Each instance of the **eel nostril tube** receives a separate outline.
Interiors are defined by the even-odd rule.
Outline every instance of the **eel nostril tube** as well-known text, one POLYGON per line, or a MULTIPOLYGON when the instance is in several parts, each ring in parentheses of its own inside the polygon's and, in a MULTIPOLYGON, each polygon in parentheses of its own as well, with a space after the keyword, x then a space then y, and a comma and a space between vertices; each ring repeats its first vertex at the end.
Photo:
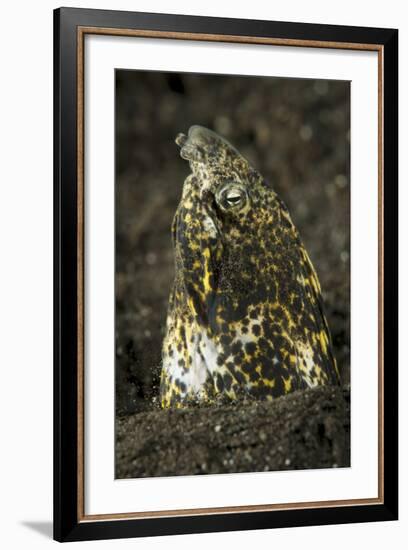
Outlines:
POLYGON ((176 144, 180 147, 183 147, 187 141, 187 139, 188 139, 186 135, 182 133, 179 133, 176 138, 175 140, 176 144))

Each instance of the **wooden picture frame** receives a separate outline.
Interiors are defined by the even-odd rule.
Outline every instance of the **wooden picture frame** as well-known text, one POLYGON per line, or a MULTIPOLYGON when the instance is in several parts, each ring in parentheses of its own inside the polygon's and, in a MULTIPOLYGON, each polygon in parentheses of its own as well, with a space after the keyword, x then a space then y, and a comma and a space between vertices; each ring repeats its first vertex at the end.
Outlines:
POLYGON ((397 195, 398 129, 398 31, 387 29, 201 17, 64 8, 54 11, 54 341, 54 538, 59 541, 66 541, 238 530, 310 525, 395 520, 398 516, 397 376, 397 230, 398 220, 397 195), (84 76, 84 37, 91 34, 196 41, 209 41, 277 46, 373 51, 378 55, 378 129, 378 187, 379 193, 378 216, 379 285, 378 294, 379 328, 378 375, 378 494, 376 498, 256 505, 243 504, 233 507, 90 515, 85 513, 84 492, 84 437, 84 310, 86 303, 84 296, 84 233, 87 229, 84 214, 84 76))

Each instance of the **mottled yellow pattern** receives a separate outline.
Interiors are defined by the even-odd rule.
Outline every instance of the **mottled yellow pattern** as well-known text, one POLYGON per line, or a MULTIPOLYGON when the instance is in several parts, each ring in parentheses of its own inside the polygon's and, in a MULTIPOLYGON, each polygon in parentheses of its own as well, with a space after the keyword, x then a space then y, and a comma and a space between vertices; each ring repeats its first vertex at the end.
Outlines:
POLYGON ((187 136, 180 134, 176 141, 181 149, 181 157, 189 161, 191 172, 184 183, 182 197, 174 218, 172 228, 176 273, 169 301, 166 333, 163 344, 163 362, 161 378, 161 403, 163 407, 185 406, 192 401, 234 400, 240 395, 257 399, 271 399, 286 393, 308 387, 339 383, 339 376, 332 349, 330 332, 323 311, 321 291, 317 275, 285 205, 259 173, 225 140, 213 132, 200 126, 192 126, 187 136))

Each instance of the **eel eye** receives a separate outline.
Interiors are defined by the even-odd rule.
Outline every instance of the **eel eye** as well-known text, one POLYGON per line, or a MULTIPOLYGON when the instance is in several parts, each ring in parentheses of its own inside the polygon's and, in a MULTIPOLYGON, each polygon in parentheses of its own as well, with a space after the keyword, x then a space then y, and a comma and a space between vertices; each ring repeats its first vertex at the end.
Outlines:
POLYGON ((243 185, 235 183, 229 183, 217 191, 216 196, 216 201, 220 208, 225 211, 230 210, 240 210, 246 204, 248 196, 246 190, 243 185))
POLYGON ((226 202, 230 204, 232 206, 237 205, 242 199, 242 195, 236 191, 232 190, 234 191, 227 192, 225 198, 226 202))

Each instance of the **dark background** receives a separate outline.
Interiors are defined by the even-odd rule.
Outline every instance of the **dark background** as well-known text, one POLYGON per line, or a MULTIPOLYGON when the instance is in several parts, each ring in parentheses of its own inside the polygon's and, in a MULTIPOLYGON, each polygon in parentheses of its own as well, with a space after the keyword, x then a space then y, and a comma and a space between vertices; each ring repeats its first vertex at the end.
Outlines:
POLYGON ((320 278, 327 314, 343 384, 349 384, 349 330, 350 326, 349 303, 350 190, 349 185, 350 86, 348 82, 318 80, 147 72, 116 70, 116 407, 116 413, 121 416, 151 408, 157 403, 161 350, 168 296, 174 273, 170 226, 189 167, 180 157, 174 139, 179 132, 186 133, 191 125, 198 124, 211 128, 228 139, 270 182, 287 205, 320 278))

